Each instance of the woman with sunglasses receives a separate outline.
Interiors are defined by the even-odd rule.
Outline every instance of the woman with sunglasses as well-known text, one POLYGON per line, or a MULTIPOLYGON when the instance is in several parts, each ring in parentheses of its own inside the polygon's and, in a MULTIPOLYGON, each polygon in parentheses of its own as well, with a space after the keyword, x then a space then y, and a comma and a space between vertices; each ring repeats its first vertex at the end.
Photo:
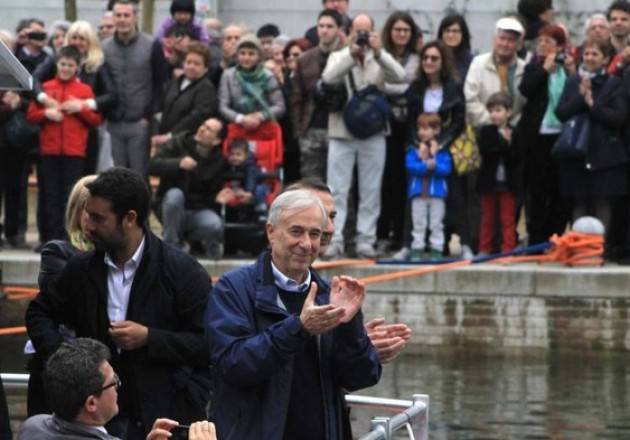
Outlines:
MULTIPOLYGON (((465 100, 462 89, 456 78, 456 74, 454 70, 451 51, 440 41, 433 41, 424 45, 420 52, 420 64, 416 78, 411 84, 407 92, 408 104, 408 121, 416 121, 418 116, 423 113, 437 113, 440 117, 442 124, 441 132, 437 139, 440 150, 448 148, 464 130, 465 122, 465 100)), ((410 229, 407 221, 405 227, 405 245, 394 257, 398 259, 405 259, 409 258, 410 229)), ((409 139, 415 143, 415 128, 409 131, 410 135, 409 139)), ((447 217, 457 215, 447 210, 447 217)))

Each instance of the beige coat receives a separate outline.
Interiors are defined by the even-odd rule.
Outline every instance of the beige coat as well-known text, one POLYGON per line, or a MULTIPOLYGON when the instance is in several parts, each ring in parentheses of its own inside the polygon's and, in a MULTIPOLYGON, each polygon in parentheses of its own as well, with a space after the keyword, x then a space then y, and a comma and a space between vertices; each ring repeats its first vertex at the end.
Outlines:
MULTIPOLYGON (((464 92, 466 100, 466 110, 467 122, 476 127, 481 125, 490 123, 489 113, 486 108, 486 103, 489 97, 494 93, 500 91, 500 79, 491 52, 476 56, 473 60, 467 74, 464 86, 464 92)), ((514 100, 512 109, 513 111, 511 122, 515 125, 520 118, 521 112, 526 100, 519 92, 519 85, 523 77, 525 62, 517 57, 514 78, 513 90, 510 93, 514 100)))
MULTIPOLYGON (((372 51, 368 50, 361 65, 350 53, 349 46, 331 54, 322 75, 322 79, 325 83, 334 84, 340 84, 345 82, 349 98, 352 94, 348 74, 352 68, 357 91, 369 85, 376 85, 380 90, 385 91, 385 83, 397 83, 405 80, 405 70, 392 56, 383 49, 379 58, 375 58, 372 51)), ((336 112, 329 115, 328 133, 330 138, 353 139, 352 135, 347 131, 341 112, 336 112)))

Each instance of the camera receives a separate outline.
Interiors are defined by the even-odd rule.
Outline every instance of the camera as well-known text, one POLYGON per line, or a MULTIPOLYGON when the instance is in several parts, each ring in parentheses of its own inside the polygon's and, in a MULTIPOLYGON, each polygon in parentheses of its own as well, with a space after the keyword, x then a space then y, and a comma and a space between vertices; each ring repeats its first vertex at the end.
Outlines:
POLYGON ((171 432, 172 436, 171 438, 174 440, 188 440, 189 432, 190 427, 187 425, 180 425, 174 427, 171 432))
POLYGON ((560 52, 556 54, 555 59, 555 63, 560 64, 564 64, 565 61, 567 57, 566 53, 562 52, 560 52))
POLYGON ((362 46, 364 47, 369 46, 369 41, 370 33, 367 31, 358 31, 357 34, 355 42, 357 45, 362 46))
POLYGON ((46 39, 47 35, 45 32, 32 31, 32 32, 27 33, 27 38, 33 40, 42 41, 46 39))

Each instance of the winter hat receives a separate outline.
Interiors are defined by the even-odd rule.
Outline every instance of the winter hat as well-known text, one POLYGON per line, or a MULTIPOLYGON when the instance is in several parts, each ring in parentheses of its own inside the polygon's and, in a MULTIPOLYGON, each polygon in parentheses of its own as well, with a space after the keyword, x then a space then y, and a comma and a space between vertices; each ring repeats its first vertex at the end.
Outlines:
POLYGON ((251 34, 246 34, 242 36, 239 40, 237 44, 237 50, 241 49, 242 47, 246 47, 256 49, 260 53, 262 53, 262 47, 259 39, 255 35, 250 33, 251 34))

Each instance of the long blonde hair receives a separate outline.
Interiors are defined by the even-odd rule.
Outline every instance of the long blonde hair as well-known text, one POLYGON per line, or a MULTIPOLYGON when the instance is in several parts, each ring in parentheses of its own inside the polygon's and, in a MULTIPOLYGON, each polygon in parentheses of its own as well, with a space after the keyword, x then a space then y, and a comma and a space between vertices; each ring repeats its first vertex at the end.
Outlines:
POLYGON ((73 23, 68 30, 65 37, 64 45, 68 45, 71 37, 74 35, 78 35, 87 40, 89 46, 88 51, 82 63, 87 73, 95 73, 104 62, 104 54, 102 50, 100 42, 96 33, 90 23, 86 21, 80 20, 73 23))
POLYGON ((89 175, 83 177, 77 181, 72 189, 68 199, 65 215, 65 225, 68 236, 72 245, 82 251, 88 250, 92 248, 92 243, 86 237, 81 227, 81 217, 85 208, 86 203, 89 196, 89 191, 86 186, 96 179, 97 175, 89 175))

